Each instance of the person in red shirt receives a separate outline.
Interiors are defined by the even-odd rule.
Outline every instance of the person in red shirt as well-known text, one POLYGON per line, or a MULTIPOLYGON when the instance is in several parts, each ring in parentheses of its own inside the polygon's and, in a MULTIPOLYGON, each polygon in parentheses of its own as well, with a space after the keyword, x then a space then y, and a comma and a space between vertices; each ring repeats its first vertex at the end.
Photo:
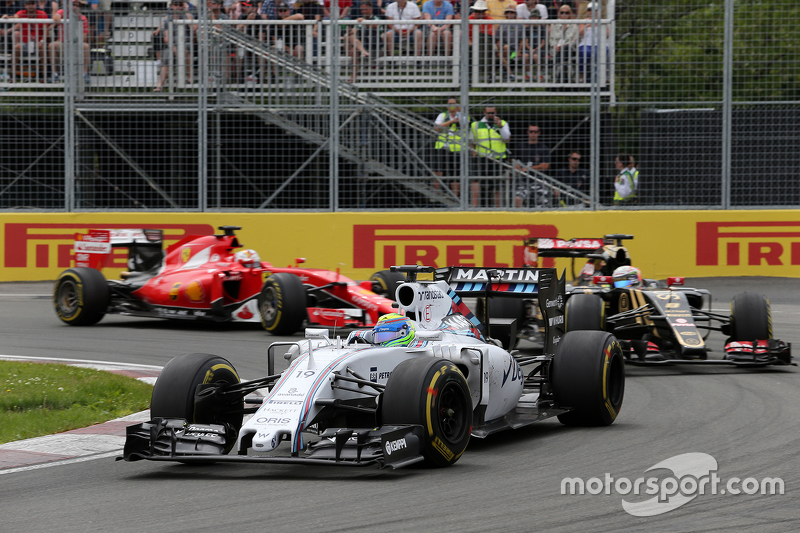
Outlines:
MULTIPOLYGON (((81 10, 87 8, 88 4, 87 0, 73 0, 72 4, 74 17, 79 15, 82 22, 83 40, 83 64, 84 80, 88 85, 89 79, 90 54, 89 33, 89 23, 87 17, 83 14, 81 10)), ((56 83, 59 77, 60 61, 60 55, 64 39, 65 25, 57 25, 58 37, 58 39, 49 44, 52 70, 53 73, 51 81, 56 83)), ((53 16, 53 20, 57 24, 64 18, 65 10, 60 8, 53 16)))
MULTIPOLYGON (((43 79, 45 71, 46 61, 45 55, 46 49, 45 38, 48 24, 44 23, 18 23, 13 27, 14 51, 12 58, 12 71, 17 72, 17 65, 21 63, 23 52, 24 51, 32 55, 38 51, 39 60, 38 68, 43 79)), ((49 19, 48 15, 43 11, 36 8, 36 0, 25 0, 24 5, 25 9, 18 11, 13 18, 36 19, 49 19)))

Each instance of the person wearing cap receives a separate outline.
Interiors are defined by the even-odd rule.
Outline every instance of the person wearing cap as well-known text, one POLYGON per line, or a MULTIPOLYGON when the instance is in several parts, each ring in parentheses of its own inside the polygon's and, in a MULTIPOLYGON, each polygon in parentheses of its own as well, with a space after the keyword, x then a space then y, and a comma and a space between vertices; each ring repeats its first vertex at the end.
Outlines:
MULTIPOLYGON (((445 25, 424 25, 424 31, 427 36, 428 54, 433 56, 437 49, 440 41, 444 41, 444 56, 450 56, 452 48, 452 35, 451 26, 445 25)), ((451 3, 446 0, 427 0, 423 5, 422 12, 423 20, 452 20, 454 16, 454 9, 451 3)))
MULTIPOLYGON (((45 43, 47 24, 43 23, 18 23, 13 26, 14 51, 12 58, 12 72, 16 72, 22 58, 23 50, 27 50, 28 53, 32 53, 38 49, 40 59, 38 68, 42 77, 44 76, 46 63, 46 45, 45 43)), ((17 12, 14 18, 33 19, 48 19, 50 18, 45 11, 38 9, 36 0, 24 0, 24 9, 17 12)))
MULTIPOLYGON (((515 75, 511 67, 512 62, 522 61, 523 66, 527 64, 528 54, 524 52, 525 48, 524 31, 523 26, 507 24, 508 25, 499 25, 495 29, 494 35, 504 71, 505 76, 508 81, 515 81, 515 75)), ((505 10, 505 15, 507 20, 515 20, 517 12, 515 6, 507 6, 505 10)))
MULTIPOLYGON (((185 0, 171 0, 169 14, 162 18, 162 22, 159 28, 155 30, 154 34, 158 38, 162 40, 165 46, 161 54, 161 71, 157 85, 154 89, 154 92, 161 92, 164 84, 169 74, 169 53, 166 47, 172 45, 172 55, 176 60, 179 49, 176 42, 178 33, 178 28, 173 22, 179 20, 193 20, 192 16, 185 8, 185 0)), ((187 72, 187 82, 192 84, 192 64, 190 56, 191 46, 191 32, 187 25, 184 36, 185 42, 183 47, 187 72)))
MULTIPOLYGON (((477 31, 479 40, 478 65, 487 65, 491 64, 494 53, 494 46, 493 35, 494 29, 492 24, 470 24, 469 31, 469 44, 471 48, 476 38, 475 31, 477 31)), ((471 8, 472 13, 468 17, 469 20, 489 20, 488 13, 488 8, 485 0, 477 0, 471 8)), ((472 58, 472 52, 468 57, 472 58)))
MULTIPOLYGON (((276 25, 270 29, 270 38, 274 47, 280 51, 287 53, 299 59, 303 58, 304 45, 304 26, 291 24, 293 25, 276 25)), ((295 20, 303 20, 303 15, 299 13, 292 13, 289 4, 281 2, 277 6, 277 11, 279 19, 284 21, 295 20)))
MULTIPOLYGON (((260 7, 258 10, 258 14, 260 18, 268 20, 279 20, 279 17, 277 9, 278 4, 285 3, 281 0, 264 0, 260 7)), ((250 0, 257 7, 258 7, 257 0, 250 0)), ((290 4, 290 14, 294 14, 290 4)))
MULTIPOLYGON (((49 44, 52 72, 51 82, 57 82, 59 78, 60 58, 62 48, 64 40, 64 35, 65 25, 59 24, 63 19, 66 11, 62 8, 57 11, 53 16, 53 20, 57 27, 57 39, 49 44)), ((89 73, 90 61, 89 24, 88 18, 81 12, 89 6, 87 0, 73 0, 72 4, 73 8, 72 13, 79 15, 82 22, 83 36, 83 63, 84 81, 88 85, 90 81, 89 73)))
MULTIPOLYGON (((415 53, 417 56, 421 55, 422 43, 422 33, 416 24, 393 24, 389 30, 385 32, 384 37, 387 56, 393 56, 395 41, 406 40, 410 43, 414 43, 415 53)), ((408 21, 421 19, 421 13, 417 4, 406 0, 397 0, 387 6, 386 13, 386 18, 390 20, 401 21, 408 21)))
POLYGON ((540 19, 545 21, 548 17, 548 8, 537 0, 525 0, 525 1, 517 5, 517 18, 521 20, 526 20, 532 18, 532 13, 537 12, 540 19))

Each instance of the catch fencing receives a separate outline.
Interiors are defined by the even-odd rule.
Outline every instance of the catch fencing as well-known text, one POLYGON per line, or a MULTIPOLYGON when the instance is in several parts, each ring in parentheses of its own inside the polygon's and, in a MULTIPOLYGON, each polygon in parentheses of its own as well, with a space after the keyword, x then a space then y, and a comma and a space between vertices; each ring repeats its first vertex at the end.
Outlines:
MULTIPOLYGON (((789 2, 708 4, 695 0, 645 6, 620 0, 603 2, 597 10, 582 2, 546 3, 548 18, 526 18, 525 3, 501 19, 455 17, 450 20, 385 21, 378 6, 351 5, 348 19, 329 14, 266 21, 235 4, 228 20, 220 3, 173 10, 159 2, 115 3, 111 14, 87 12, 86 23, 70 5, 60 17, 0 19, 0 209, 63 211, 120 210, 240 211, 299 210, 542 210, 785 207, 800 206, 800 60, 794 50, 800 31, 792 22, 800 9, 789 2), (621 159, 636 166, 635 194, 619 193, 621 159)), ((299 2, 293 16, 307 8, 299 2)))

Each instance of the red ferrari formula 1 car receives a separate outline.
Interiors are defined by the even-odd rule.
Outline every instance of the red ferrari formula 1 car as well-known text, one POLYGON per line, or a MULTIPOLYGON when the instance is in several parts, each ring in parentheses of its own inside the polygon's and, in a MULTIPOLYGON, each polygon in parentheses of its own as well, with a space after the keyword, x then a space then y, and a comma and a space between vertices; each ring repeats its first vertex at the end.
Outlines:
POLYGON ((298 259, 295 266, 279 268, 261 260, 254 250, 243 249, 235 233, 237 226, 222 226, 220 235, 189 236, 162 250, 163 232, 159 230, 96 230, 76 235, 75 248, 76 266, 61 273, 55 283, 53 297, 56 314, 66 324, 78 326, 94 325, 107 314, 119 314, 132 316, 220 321, 261 322, 266 330, 277 335, 291 334, 301 329, 304 323, 332 327, 360 327, 373 325, 381 315, 394 312, 393 301, 385 296, 393 293, 397 283, 403 280, 402 274, 385 271, 376 272, 369 281, 358 283, 333 271, 300 267, 304 259, 298 259), (100 270, 114 248, 128 248, 127 271, 117 280, 106 280, 100 270))

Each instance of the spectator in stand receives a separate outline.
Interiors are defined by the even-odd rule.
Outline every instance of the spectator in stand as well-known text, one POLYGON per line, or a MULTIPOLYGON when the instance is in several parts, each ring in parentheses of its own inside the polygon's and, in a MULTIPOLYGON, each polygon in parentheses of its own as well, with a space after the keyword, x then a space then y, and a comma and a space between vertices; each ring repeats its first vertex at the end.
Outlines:
MULTIPOLYGON (((439 46, 440 41, 444 43, 444 56, 450 56, 452 49, 452 35, 451 26, 447 25, 424 25, 424 31, 427 36, 428 51, 428 55, 434 55, 439 46)), ((428 0, 423 4, 422 15, 424 20, 452 20, 454 15, 454 10, 452 4, 446 0, 428 0)))
MULTIPOLYGON (((518 144, 513 152, 514 158, 520 162, 514 166, 516 171, 527 173, 533 171, 547 173, 550 167, 551 162, 550 147, 545 143, 540 141, 541 129, 537 123, 530 123, 527 130, 527 138, 526 142, 518 144)), ((515 207, 543 207, 549 205, 550 199, 549 190, 536 181, 525 176, 522 183, 518 184, 515 194, 515 207)))
MULTIPOLYGON (((12 72, 17 72, 18 66, 22 61, 23 53, 31 54, 38 53, 39 60, 38 67, 40 78, 44 80, 46 64, 46 33, 49 25, 44 23, 18 23, 13 26, 13 33, 14 51, 12 57, 12 72)), ((37 19, 50 19, 46 12, 38 9, 36 0, 24 0, 24 8, 15 14, 14 18, 37 19)))
MULTIPOLYGON (((509 25, 499 25, 495 29, 494 35, 497 45, 503 68, 504 78, 509 81, 515 81, 515 75, 511 65, 521 61, 524 69, 527 64, 529 55, 525 52, 526 46, 524 35, 524 28, 520 25, 509 25)), ((509 5, 505 11, 506 20, 515 20, 517 12, 515 7, 509 5)))
POLYGON ((548 12, 547 19, 557 19, 561 7, 565 6, 569 6, 571 11, 576 14, 577 10, 577 6, 575 0, 541 0, 541 3, 544 5, 548 12))
MULTIPOLYGON (((296 0, 296 2, 292 5, 293 13, 299 13, 303 15, 303 20, 313 20, 317 22, 323 20, 324 14, 322 0, 296 0)), ((319 24, 315 24, 312 28, 313 44, 313 53, 316 57, 318 54, 319 24)))
MULTIPOLYGON (((597 2, 590 2, 586 7, 585 19, 590 19, 587 23, 580 25, 579 29, 580 41, 578 45, 579 70, 580 74, 580 82, 588 81, 592 80, 584 80, 585 75, 589 68, 595 48, 600 46, 601 33, 605 31, 605 38, 608 39, 609 35, 609 27, 600 25, 597 29, 599 33, 595 38, 595 27, 593 17, 597 16, 597 23, 602 17, 602 6, 599 6, 597 2), (597 13, 594 13, 596 6, 598 9, 597 13), (596 37, 598 43, 593 43, 596 37)), ((607 52, 607 40, 604 48, 607 52)), ((598 57, 597 62, 601 61, 598 57)))
POLYGON ((486 0, 489 18, 493 20, 506 20, 505 14, 506 8, 511 7, 516 11, 517 4, 516 0, 486 0))
MULTIPOLYGON (((90 30, 88 18, 84 15, 82 11, 89 7, 87 0, 73 0, 72 4, 72 8, 73 15, 78 15, 82 21, 83 27, 83 61, 82 59, 85 85, 89 85, 90 81, 89 71, 90 63, 90 45, 89 41, 90 35, 89 30, 90 30)), ((65 26, 59 23, 63 20, 65 13, 65 9, 60 9, 52 17, 57 29, 57 39, 49 44, 52 73, 51 82, 57 82, 59 78, 59 69, 61 64, 60 57, 64 39, 64 34, 65 26)))
MULTIPOLYGON (((263 18, 258 12, 258 5, 256 0, 240 0, 239 4, 242 10, 242 12, 238 19, 241 21, 255 21, 263 18)), ((255 24, 241 24, 236 26, 237 30, 247 33, 249 36, 254 37, 260 40, 264 40, 262 36, 267 30, 263 27, 255 24)), ((272 0, 266 0, 262 6, 272 0)), ((277 20, 277 6, 275 12, 277 20)))
POLYGON ((349 26, 349 30, 345 37, 345 48, 353 63, 353 69, 350 81, 355 83, 359 65, 363 61, 369 61, 379 56, 382 37, 382 25, 361 25, 365 21, 385 19, 379 12, 376 14, 371 0, 362 0, 359 7, 360 15, 355 19, 359 24, 355 26, 349 26))
MULTIPOLYGON (((580 167, 582 157, 579 151, 572 151, 568 157, 568 164, 566 168, 560 169, 555 172, 555 177, 564 184, 575 189, 580 192, 588 194, 589 190, 589 182, 590 178, 588 169, 580 167)), ((570 198, 559 202, 561 206, 568 205, 581 205, 575 200, 570 198)), ((556 190, 556 199, 559 199, 560 194, 556 190)))
MULTIPOLYGON (((470 123, 470 139, 471 151, 474 167, 472 175, 485 178, 487 192, 493 193, 484 197, 485 203, 493 195, 495 207, 500 207, 500 186, 498 178, 503 177, 503 167, 500 163, 507 158, 507 144, 510 140, 511 134, 508 122, 498 117, 494 106, 486 106, 482 120, 470 123)), ((475 207, 479 206, 481 182, 474 181, 470 184, 471 194, 471 205, 475 207)))
MULTIPOLYGON (((171 0, 170 9, 169 14, 162 18, 161 26, 153 33, 165 43, 165 48, 162 52, 161 63, 161 71, 158 83, 153 92, 161 92, 165 81, 169 73, 169 55, 168 47, 172 46, 172 56, 176 62, 179 51, 177 44, 177 39, 178 29, 172 22, 178 20, 193 20, 192 16, 185 8, 185 4, 184 0, 171 0)), ((192 84, 192 64, 190 56, 191 44, 191 32, 187 26, 185 33, 185 44, 183 48, 185 55, 185 60, 187 71, 187 82, 192 84)))
MULTIPOLYGON (((352 8, 353 0, 339 0, 338 4, 340 12, 339 15, 339 19, 345 19, 349 17, 352 8)), ((332 0, 323 0, 324 3, 323 8, 324 17, 330 19, 330 15, 332 0)))
MULTIPOLYGON (((292 24, 290 25, 279 25, 272 28, 271 32, 271 36, 274 47, 279 50, 287 53, 299 59, 303 58, 304 47, 303 42, 304 29, 302 25, 292 24)), ((280 20, 303 20, 303 15, 299 13, 292 14, 288 4, 282 3, 277 5, 277 12, 280 20)))
MULTIPOLYGON (((277 10, 277 5, 283 1, 281 0, 264 0, 259 9, 258 5, 257 0, 250 0, 257 8, 257 13, 259 18, 269 20, 278 20, 279 18, 277 10)), ((239 4, 242 4, 241 0, 239 4)))
MULTIPOLYGON (((471 48, 475 39, 475 27, 478 28, 479 39, 478 64, 486 69, 491 64, 494 53, 494 43, 493 34, 494 30, 492 24, 479 24, 477 25, 470 25, 469 32, 469 44, 471 48)), ((485 0, 477 0, 471 8, 473 12, 468 18, 471 20, 489 20, 487 11, 488 9, 485 0)), ((469 57, 472 58, 472 53, 469 57)))
POLYGON ((95 16, 95 26, 96 44, 103 45, 110 40, 112 33, 112 0, 93 0, 90 6, 95 16))
MULTIPOLYGON (((5 55, 13 46, 13 38, 12 24, 2 24, 0 27, 0 54, 5 55)), ((23 7, 17 0, 0 0, 0 18, 5 19, 15 18, 16 13, 23 7)))
POLYGON ((536 0, 525 0, 525 1, 517 5, 517 19, 530 19, 533 12, 538 12, 541 19, 544 20, 548 18, 548 13, 547 8, 536 0))
MULTIPOLYGON (((546 57, 546 53, 542 53, 546 45, 547 26, 539 24, 533 24, 524 27, 525 49, 527 55, 531 58, 531 62, 525 61, 524 65, 526 69, 536 67, 536 72, 532 72, 526 79, 532 79, 535 81, 544 81, 539 66, 546 57)), ((529 20, 540 20, 540 14, 538 10, 534 9, 530 14, 529 20)))
MULTIPOLYGON (((386 55, 392 56, 394 51, 395 42, 405 41, 409 44, 413 43, 416 56, 421 55, 422 46, 423 40, 422 33, 416 24, 394 24, 384 35, 386 55)), ((413 3, 408 0, 397 0, 386 7, 386 19, 397 21, 402 21, 417 20, 421 19, 421 13, 417 4, 413 3)))
MULTIPOLYGON (((572 74, 573 59, 576 53, 579 36, 579 24, 573 24, 555 23, 550 25, 549 30, 549 37, 550 53, 553 63, 554 81, 559 82, 566 83, 574 81, 572 74)), ((558 11, 558 21, 566 21, 574 18, 574 14, 571 7, 567 5, 562 5, 558 11)))
POLYGON ((232 20, 237 20, 240 13, 240 8, 238 0, 223 0, 223 9, 226 15, 232 20))

